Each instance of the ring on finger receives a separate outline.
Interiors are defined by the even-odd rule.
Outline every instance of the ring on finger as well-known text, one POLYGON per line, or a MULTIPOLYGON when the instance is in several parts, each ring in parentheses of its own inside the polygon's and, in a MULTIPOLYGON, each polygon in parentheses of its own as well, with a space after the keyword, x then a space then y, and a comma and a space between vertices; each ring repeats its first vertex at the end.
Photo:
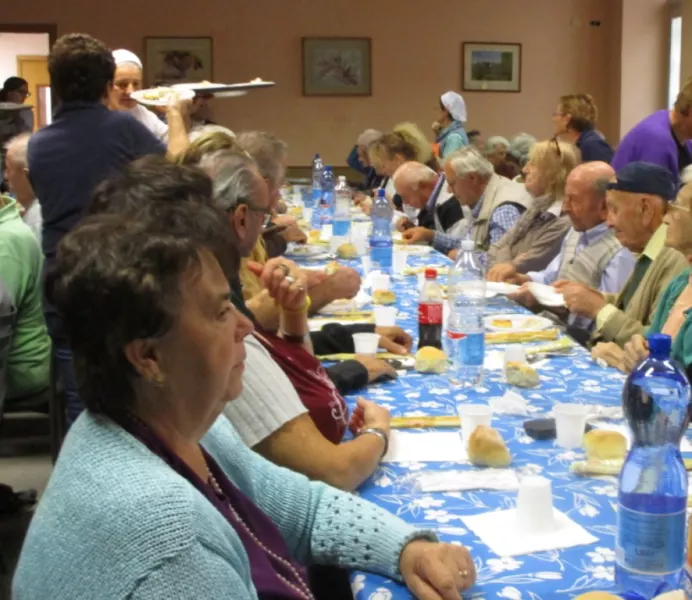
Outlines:
POLYGON ((468 577, 469 573, 470 572, 466 569, 464 569, 459 571, 459 575, 463 578, 464 578, 468 577))
POLYGON ((276 269, 281 269, 285 277, 288 278, 290 271, 288 266, 282 263, 276 266, 276 269))
POLYGON ((296 279, 292 276, 287 274, 284 279, 286 281, 291 285, 295 283, 296 281, 296 279))

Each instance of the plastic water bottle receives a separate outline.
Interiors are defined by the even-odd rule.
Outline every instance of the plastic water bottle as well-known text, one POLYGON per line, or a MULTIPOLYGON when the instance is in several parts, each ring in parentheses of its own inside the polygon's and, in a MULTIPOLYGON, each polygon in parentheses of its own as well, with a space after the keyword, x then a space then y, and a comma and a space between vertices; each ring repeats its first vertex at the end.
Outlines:
POLYGON ((472 240, 464 240, 457 260, 448 277, 448 298, 450 310, 446 331, 446 350, 450 365, 448 371, 450 381, 454 386, 471 387, 476 386, 482 381, 484 358, 484 337, 483 314, 485 304, 486 286, 483 268, 474 251, 475 245, 472 240))
POLYGON ((663 592, 678 589, 685 555, 685 534, 688 482, 686 470, 680 454, 680 442, 689 420, 690 398, 690 385, 681 366, 670 358, 671 336, 656 334, 648 337, 650 356, 635 367, 625 382, 622 395, 623 409, 631 432, 632 446, 620 474, 615 551, 616 555, 615 580, 620 590, 648 600, 663 592))
POLYGON ((335 191, 334 213, 332 239, 337 238, 338 244, 344 243, 348 241, 350 232, 351 218, 350 210, 351 206, 351 191, 347 183, 345 176, 339 176, 335 191))
POLYGON ((334 174, 331 166, 325 166, 322 176, 322 196, 320 206, 322 225, 329 224, 333 222, 335 184, 334 174))
POLYGON ((380 270, 383 274, 391 272, 393 256, 393 244, 391 227, 391 223, 393 215, 393 208, 386 197, 384 189, 379 189, 377 195, 372 204, 371 211, 372 230, 370 240, 370 254, 373 268, 380 270))
POLYGON ((311 227, 313 229, 321 229, 321 216, 320 207, 322 196, 322 178, 324 170, 324 166, 320 156, 317 152, 313 158, 312 165, 311 201, 311 205, 306 207, 313 209, 311 227))

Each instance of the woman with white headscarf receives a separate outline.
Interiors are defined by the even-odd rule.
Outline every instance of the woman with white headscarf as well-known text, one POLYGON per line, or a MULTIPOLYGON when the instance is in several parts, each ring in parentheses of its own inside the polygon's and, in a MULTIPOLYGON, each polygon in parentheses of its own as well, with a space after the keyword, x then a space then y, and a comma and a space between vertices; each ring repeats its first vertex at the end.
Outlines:
POLYGON ((449 91, 440 96, 438 113, 436 121, 442 129, 437 135, 436 142, 439 146, 439 155, 440 159, 444 159, 454 151, 468 145, 469 143, 465 128, 467 117, 465 102, 461 95, 453 91, 449 91))
POLYGON ((168 126, 152 112, 140 104, 131 97, 132 92, 142 89, 142 74, 143 66, 141 61, 133 52, 123 49, 119 49, 112 52, 116 64, 116 68, 112 90, 109 100, 110 108, 114 110, 121 110, 129 112, 155 135, 155 136, 164 142, 168 134, 168 126))

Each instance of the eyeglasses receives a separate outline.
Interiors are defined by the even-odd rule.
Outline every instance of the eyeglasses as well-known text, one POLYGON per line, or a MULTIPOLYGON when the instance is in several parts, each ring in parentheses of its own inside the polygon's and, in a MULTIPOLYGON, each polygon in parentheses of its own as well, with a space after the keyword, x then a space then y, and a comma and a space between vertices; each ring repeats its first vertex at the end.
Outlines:
POLYGON ((559 142, 557 138, 557 136, 554 136, 551 141, 554 142, 556 151, 559 159, 562 159, 562 154, 559 142))
POLYGON ((31 92, 27 90, 18 89, 17 91, 22 97, 27 98, 31 97, 31 92))

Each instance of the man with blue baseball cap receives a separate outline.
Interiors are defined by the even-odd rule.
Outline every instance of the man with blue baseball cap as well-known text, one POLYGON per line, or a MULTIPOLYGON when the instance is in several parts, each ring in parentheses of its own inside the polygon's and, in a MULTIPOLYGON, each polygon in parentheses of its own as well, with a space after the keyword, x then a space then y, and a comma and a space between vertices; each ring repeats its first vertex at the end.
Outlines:
POLYGON ((658 165, 644 162, 632 162, 621 168, 608 186, 607 198, 608 214, 607 222, 613 229, 617 238, 622 245, 638 256, 632 275, 618 294, 605 294, 581 284, 570 282, 560 287, 559 291, 563 294, 567 308, 574 314, 591 318, 596 322, 591 342, 612 342, 622 347, 634 334, 641 334, 649 324, 661 295, 670 280, 687 267, 687 260, 676 249, 665 247, 666 229, 663 220, 669 201, 673 200, 677 191, 676 181, 668 170, 658 165))

